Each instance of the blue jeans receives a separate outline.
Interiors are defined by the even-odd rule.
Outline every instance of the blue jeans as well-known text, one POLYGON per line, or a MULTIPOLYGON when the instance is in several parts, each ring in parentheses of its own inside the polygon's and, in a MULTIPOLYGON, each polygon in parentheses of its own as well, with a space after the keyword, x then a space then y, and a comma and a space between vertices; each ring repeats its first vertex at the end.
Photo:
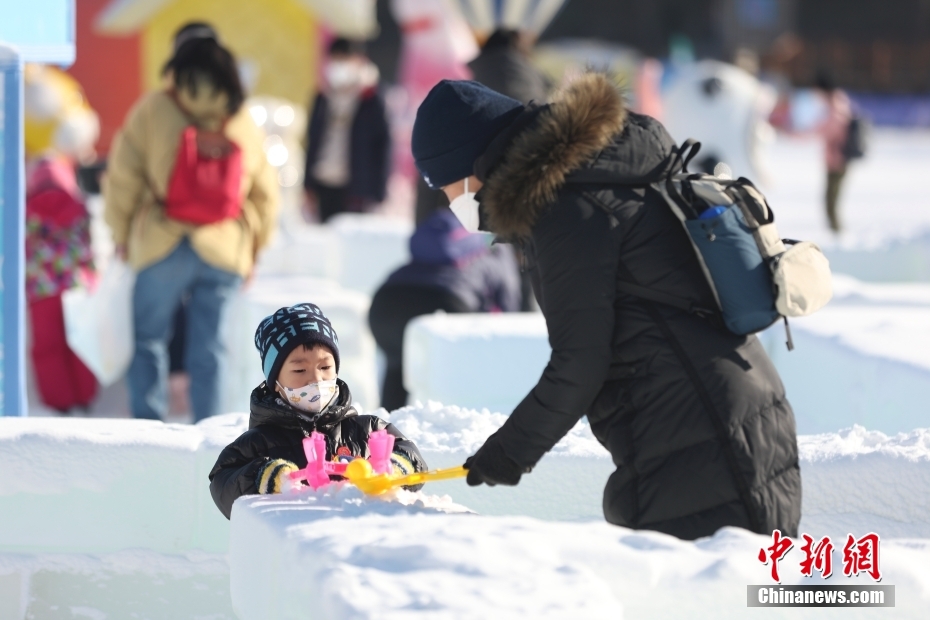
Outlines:
POLYGON ((187 296, 185 366, 190 378, 190 402, 196 422, 219 412, 221 372, 225 349, 220 339, 220 328, 225 309, 243 280, 240 276, 208 265, 192 249, 188 240, 184 239, 166 258, 140 271, 137 275, 133 296, 135 350, 127 376, 132 414, 137 418, 162 419, 167 413, 168 346, 175 314, 183 299, 187 296))

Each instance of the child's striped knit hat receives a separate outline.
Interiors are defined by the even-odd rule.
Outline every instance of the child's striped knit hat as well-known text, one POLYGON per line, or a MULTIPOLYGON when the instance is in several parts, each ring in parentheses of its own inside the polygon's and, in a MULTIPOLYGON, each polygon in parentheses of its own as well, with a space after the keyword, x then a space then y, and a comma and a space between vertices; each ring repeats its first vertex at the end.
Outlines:
POLYGON ((338 374, 340 361, 337 335, 330 322, 316 305, 309 303, 302 303, 293 306, 281 308, 261 322, 255 333, 255 345, 261 355, 263 372, 269 386, 274 383, 286 358, 298 345, 325 344, 332 352, 338 374))

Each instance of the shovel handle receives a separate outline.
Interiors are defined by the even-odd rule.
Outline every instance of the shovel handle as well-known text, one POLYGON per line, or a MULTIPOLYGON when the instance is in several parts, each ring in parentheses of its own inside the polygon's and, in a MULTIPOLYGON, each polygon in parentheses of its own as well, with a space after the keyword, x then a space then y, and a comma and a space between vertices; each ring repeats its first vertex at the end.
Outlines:
POLYGON ((390 482, 392 487, 401 486, 408 486, 431 481, 445 480, 465 477, 468 471, 462 466, 448 468, 435 470, 424 472, 418 472, 394 479, 390 482))

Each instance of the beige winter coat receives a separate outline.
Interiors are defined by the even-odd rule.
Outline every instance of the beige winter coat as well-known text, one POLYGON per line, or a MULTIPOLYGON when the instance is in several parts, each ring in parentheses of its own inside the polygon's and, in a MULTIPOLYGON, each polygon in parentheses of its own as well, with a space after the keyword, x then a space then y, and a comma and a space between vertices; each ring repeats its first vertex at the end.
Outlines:
POLYGON ((138 271, 165 258, 187 236, 197 254, 210 265, 245 277, 251 272, 256 252, 267 244, 275 226, 279 199, 277 178, 273 168, 268 164, 263 149, 264 134, 255 124, 244 105, 225 125, 224 134, 242 149, 243 172, 241 185, 242 213, 238 218, 200 226, 169 219, 152 193, 163 199, 173 169, 181 133, 190 122, 165 91, 145 95, 130 111, 123 127, 114 140, 103 183, 106 222, 111 227, 116 245, 126 244, 129 263, 138 271))

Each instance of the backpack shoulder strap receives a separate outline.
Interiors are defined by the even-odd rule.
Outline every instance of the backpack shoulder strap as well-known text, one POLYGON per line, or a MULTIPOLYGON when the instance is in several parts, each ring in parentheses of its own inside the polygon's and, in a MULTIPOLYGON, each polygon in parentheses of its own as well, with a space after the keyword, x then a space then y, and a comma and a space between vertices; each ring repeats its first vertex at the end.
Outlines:
MULTIPOLYGON (((616 282, 617 290, 635 297, 671 306, 706 319, 715 316, 720 313, 716 310, 702 307, 693 300, 683 297, 649 288, 636 283, 635 278, 620 258, 618 262, 618 269, 620 277, 616 282)), ((608 205, 592 192, 581 193, 589 200, 607 213, 612 227, 618 225, 612 207, 608 205)))

